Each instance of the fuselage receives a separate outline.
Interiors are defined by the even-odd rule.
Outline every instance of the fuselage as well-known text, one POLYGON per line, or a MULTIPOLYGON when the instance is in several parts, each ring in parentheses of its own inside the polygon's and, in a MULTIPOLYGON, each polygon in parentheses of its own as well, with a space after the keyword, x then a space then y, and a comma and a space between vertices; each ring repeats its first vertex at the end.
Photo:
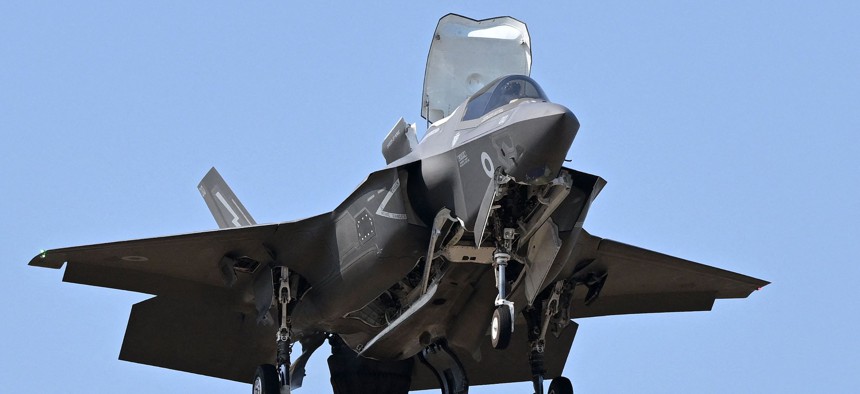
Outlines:
MULTIPOLYGON (((557 177, 579 126, 577 119, 566 107, 549 102, 535 82, 525 76, 509 76, 495 81, 465 101, 450 116, 431 125, 422 140, 410 153, 370 176, 334 213, 333 245, 340 255, 341 267, 321 283, 316 283, 296 309, 296 321, 319 322, 305 329, 340 333, 350 346, 359 350, 381 332, 392 331, 388 341, 381 341, 368 356, 379 358, 405 358, 425 346, 419 338, 450 335, 449 319, 470 305, 492 306, 492 280, 481 280, 489 290, 473 285, 458 288, 460 282, 475 282, 491 271, 487 265, 468 264, 450 268, 445 277, 454 278, 432 289, 441 295, 429 301, 433 307, 419 304, 419 295, 411 279, 420 269, 429 238, 429 228, 437 212, 446 208, 461 222, 474 249, 480 246, 483 231, 500 182, 540 187, 557 177), (513 84, 519 87, 521 94, 507 97, 513 84), (370 229, 362 234, 362 223, 372 223, 370 229), (393 320, 409 313, 409 319, 393 320), (472 297, 489 298, 479 302, 472 297), (359 232, 351 235, 352 225, 359 232)), ((476 329, 483 330, 486 322, 482 321, 476 329)))
POLYGON ((508 76, 495 81, 476 93, 453 111, 450 116, 431 125, 419 145, 411 154, 393 163, 388 167, 396 167, 420 160, 420 165, 413 165, 409 193, 411 202, 425 221, 445 206, 452 209, 455 215, 465 222, 469 230, 474 229, 480 203, 488 186, 496 175, 506 176, 521 184, 542 185, 556 177, 579 128, 579 122, 570 110, 561 105, 550 102, 534 81, 524 76, 508 76), (521 94, 505 97, 507 84, 521 84, 521 94), (474 110, 475 105, 487 102, 482 109, 474 110))

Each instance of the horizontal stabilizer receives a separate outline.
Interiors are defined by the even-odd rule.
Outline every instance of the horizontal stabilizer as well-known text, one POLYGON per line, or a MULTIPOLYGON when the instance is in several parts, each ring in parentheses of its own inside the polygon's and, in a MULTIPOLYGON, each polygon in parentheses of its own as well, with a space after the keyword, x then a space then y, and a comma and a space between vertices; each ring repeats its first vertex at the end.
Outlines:
POLYGON ((220 228, 231 228, 253 225, 257 224, 215 168, 213 167, 200 182, 198 186, 199 191, 206 202, 211 212, 220 228))
POLYGON ((275 358, 274 328, 256 324, 255 319, 242 313, 205 303, 196 303, 181 299, 164 297, 155 297, 133 305, 119 357, 122 360, 172 369, 242 382, 252 382, 255 367, 275 358))

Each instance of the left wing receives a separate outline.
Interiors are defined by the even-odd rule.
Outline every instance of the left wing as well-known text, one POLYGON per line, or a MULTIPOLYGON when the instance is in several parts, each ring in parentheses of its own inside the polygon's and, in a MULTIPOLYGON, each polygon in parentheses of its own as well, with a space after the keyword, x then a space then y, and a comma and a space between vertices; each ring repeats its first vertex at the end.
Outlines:
POLYGON ((711 309, 716 299, 735 298, 747 298, 752 292, 770 283, 763 280, 678 258, 630 245, 593 236, 582 230, 576 248, 579 252, 576 258, 576 267, 572 278, 579 283, 589 283, 589 286, 577 286, 572 300, 571 311, 572 318, 625 314, 691 311, 706 311, 711 309))

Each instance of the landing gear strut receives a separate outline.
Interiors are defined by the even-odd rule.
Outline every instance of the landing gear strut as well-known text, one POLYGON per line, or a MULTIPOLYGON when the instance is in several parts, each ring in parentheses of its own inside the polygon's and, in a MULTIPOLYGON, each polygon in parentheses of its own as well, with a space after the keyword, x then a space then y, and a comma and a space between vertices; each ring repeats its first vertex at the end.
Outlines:
POLYGON ((507 290, 506 267, 511 257, 508 252, 511 250, 513 240, 515 236, 515 229, 506 227, 503 231, 503 241, 494 254, 494 261, 493 266, 495 271, 496 285, 498 289, 498 295, 495 301, 495 309, 491 323, 491 336, 492 344, 495 349, 504 349, 508 347, 514 328, 514 305, 512 301, 507 300, 507 290))
MULTIPOLYGON (((567 313, 561 313, 560 307, 562 298, 567 298, 571 289, 564 281, 557 281, 549 294, 544 300, 536 300, 537 308, 533 307, 524 312, 528 329, 528 337, 530 349, 529 358, 529 364, 531 368, 533 386, 535 394, 544 394, 544 378, 546 371, 544 364, 544 358, 546 334, 550 329, 550 323, 559 318, 567 319, 567 313), (545 300, 546 304, 543 308, 539 307, 545 300)), ((569 379, 560 376, 552 380, 548 394, 573 394, 572 384, 569 379)), ((562 327, 556 322, 555 330, 562 327)))
POLYGON ((274 267, 273 271, 277 287, 274 298, 277 304, 279 319, 279 327, 276 338, 277 346, 276 365, 264 364, 257 368, 253 385, 253 394, 290 394, 290 357, 292 349, 291 338, 291 319, 288 305, 293 300, 290 289, 290 271, 285 267, 274 267))

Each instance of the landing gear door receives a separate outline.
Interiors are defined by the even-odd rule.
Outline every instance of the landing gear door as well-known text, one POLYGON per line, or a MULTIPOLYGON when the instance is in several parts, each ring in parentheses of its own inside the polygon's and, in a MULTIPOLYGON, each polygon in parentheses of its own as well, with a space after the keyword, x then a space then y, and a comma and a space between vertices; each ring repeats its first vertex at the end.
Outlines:
POLYGON ((525 24, 511 17, 500 17, 481 20, 475 20, 454 14, 449 14, 440 19, 434 34, 427 60, 422 98, 422 117, 432 123, 448 116, 469 97, 490 82, 500 77, 515 74, 528 76, 530 72, 531 60, 530 38, 525 24))
POLYGON ((549 284, 547 277, 557 254, 561 247, 561 241, 558 235, 558 228, 555 224, 552 219, 548 219, 539 229, 529 241, 527 256, 529 264, 525 279, 525 290, 528 304, 532 305, 535 299, 542 289, 549 284))

